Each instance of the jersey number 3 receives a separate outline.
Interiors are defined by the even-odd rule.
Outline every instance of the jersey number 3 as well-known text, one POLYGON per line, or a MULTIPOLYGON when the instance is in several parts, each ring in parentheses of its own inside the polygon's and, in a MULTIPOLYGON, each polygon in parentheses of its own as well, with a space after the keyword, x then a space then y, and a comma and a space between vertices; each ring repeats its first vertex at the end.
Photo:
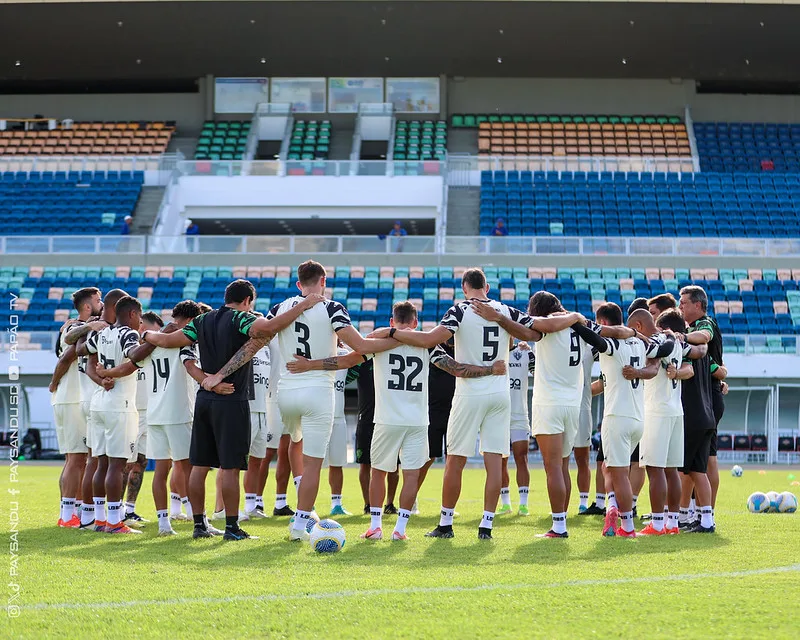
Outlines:
POLYGON ((389 354, 389 364, 391 368, 390 375, 396 376, 396 380, 391 378, 387 381, 389 390, 401 390, 416 392, 422 392, 422 382, 415 383, 416 379, 422 371, 423 367, 423 362, 419 357, 413 356, 404 357, 398 354, 389 354), (406 369, 410 369, 410 373, 406 374, 406 369))
POLYGON ((294 328, 297 335, 297 340, 299 345, 296 351, 297 354, 311 360, 311 354, 310 345, 308 341, 310 334, 309 326, 300 322, 295 322, 294 328))

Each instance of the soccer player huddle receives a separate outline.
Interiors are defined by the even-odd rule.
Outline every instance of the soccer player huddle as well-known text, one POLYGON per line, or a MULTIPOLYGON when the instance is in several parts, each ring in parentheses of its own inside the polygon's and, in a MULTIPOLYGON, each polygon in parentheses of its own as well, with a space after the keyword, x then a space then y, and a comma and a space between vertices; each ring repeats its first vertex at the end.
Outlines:
POLYGON ((352 325, 345 306, 325 297, 326 273, 321 264, 308 260, 297 268, 299 294, 273 306, 265 316, 253 311, 257 291, 248 280, 236 280, 226 287, 224 305, 216 310, 190 300, 177 304, 168 323, 121 290, 80 289, 73 298, 78 317, 64 325, 58 343, 59 360, 50 387, 60 449, 67 457, 60 481, 62 499, 59 526, 91 531, 134 534, 145 521, 134 510, 147 458, 156 460, 152 489, 160 535, 175 535, 171 520, 193 520, 193 538, 252 539, 239 525, 244 519, 269 517, 262 498, 271 461, 277 458, 274 516, 292 516, 289 540, 304 540, 317 517, 315 506, 323 467, 328 463, 332 515, 342 515, 343 466, 347 463, 347 431, 344 416, 344 383, 370 369, 375 390, 368 433, 360 421, 357 462, 368 462, 362 488, 371 522, 362 539, 382 540, 387 477, 401 469, 403 481, 392 540, 404 540, 420 486, 433 460, 446 450, 440 521, 428 537, 451 538, 463 471, 478 446, 485 466, 484 508, 477 535, 491 540, 496 516, 511 512, 507 461, 513 453, 520 499, 519 515, 529 515, 529 436, 535 436, 546 472, 553 527, 538 538, 566 538, 571 486, 570 457, 578 462, 579 515, 604 515, 602 535, 629 537, 715 531, 713 510, 719 479, 716 463, 716 426, 722 416, 725 371, 718 327, 706 314, 707 296, 699 286, 682 289, 679 303, 669 294, 633 301, 625 325, 621 308, 606 302, 596 309, 596 322, 565 310, 556 296, 543 290, 532 295, 526 314, 492 299, 481 268, 465 269, 462 278, 462 295, 432 330, 418 331, 417 308, 409 301, 395 302, 389 324, 364 337, 352 325), (589 452, 592 435, 592 395, 604 396, 595 503, 589 505, 589 452), (646 474, 649 480, 651 520, 637 535, 634 526, 636 502, 646 474), (216 469, 216 501, 212 519, 225 518, 224 531, 213 526, 206 515, 206 479, 216 469), (297 490, 296 511, 286 501, 290 474, 297 490), (533 371, 532 405, 528 416, 528 371, 533 371), (601 379, 591 381, 594 360, 600 361, 601 379))

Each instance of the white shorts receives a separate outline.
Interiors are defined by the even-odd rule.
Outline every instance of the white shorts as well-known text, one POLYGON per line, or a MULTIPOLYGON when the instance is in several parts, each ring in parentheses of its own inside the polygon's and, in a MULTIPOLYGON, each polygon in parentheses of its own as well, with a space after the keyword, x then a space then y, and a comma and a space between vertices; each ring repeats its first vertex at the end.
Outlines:
POLYGON ((523 441, 528 442, 530 438, 530 428, 526 420, 516 420, 512 418, 512 421, 510 427, 510 442, 512 443, 523 441))
POLYGON ((403 469, 414 470, 422 468, 429 458, 428 426, 408 426, 375 424, 370 453, 372 467, 381 471, 390 472, 396 471, 398 456, 403 469))
POLYGON ((644 428, 640 444, 640 465, 664 468, 679 468, 683 466, 684 452, 684 424, 683 416, 649 416, 645 415, 644 428))
POLYGON ((580 407, 548 405, 534 405, 531 412, 532 426, 532 432, 534 436, 563 434, 562 451, 562 458, 570 457, 578 427, 580 412, 580 407))
POLYGON ((448 423, 446 438, 448 455, 470 457, 474 455, 476 442, 480 439, 479 453, 496 453, 508 458, 510 451, 510 394, 506 392, 474 396, 460 395, 454 396, 448 423))
POLYGON ((347 426, 345 417, 336 417, 333 421, 333 425, 326 458, 327 466, 342 467, 347 464, 347 426))
POLYGON ((643 436, 643 422, 630 417, 612 416, 604 416, 601 432, 603 452, 606 465, 610 467, 629 467, 631 463, 631 454, 643 436))
POLYGON ((278 403, 283 422, 293 442, 303 441, 303 454, 312 457, 324 459, 326 455, 333 425, 334 399, 334 387, 314 387, 295 389, 281 389, 278 398, 278 403))
POLYGON ((192 426, 192 422, 187 423, 164 425, 148 425, 147 458, 157 460, 172 460, 177 461, 189 459, 192 426))
POLYGON ((249 455, 256 458, 264 458, 266 455, 268 434, 267 429, 267 416, 266 412, 251 412, 250 415, 251 426, 250 439, 250 446, 249 455))
POLYGON ((138 414, 134 412, 122 412, 92 411, 92 448, 94 457, 105 456, 129 460, 135 449, 138 427, 138 414))
POLYGON ((135 461, 140 454, 146 456, 147 449, 148 435, 147 412, 146 410, 138 412, 138 427, 137 436, 135 444, 135 449, 132 455, 131 462, 135 461))
POLYGON ((92 449, 92 426, 91 411, 90 407, 91 405, 91 401, 82 401, 81 404, 82 411, 84 415, 84 419, 86 426, 86 443, 87 449, 92 449))
POLYGON ((53 409, 56 433, 59 447, 59 453, 64 454, 87 453, 87 429, 85 417, 81 403, 71 403, 67 404, 53 404, 53 409))
POLYGON ((574 448, 587 448, 591 446, 592 424, 592 416, 591 409, 588 410, 581 408, 579 416, 578 427, 573 445, 574 448))
POLYGON ((272 449, 278 449, 281 437, 289 433, 284 424, 277 401, 267 403, 267 430, 266 434, 267 448, 272 449))

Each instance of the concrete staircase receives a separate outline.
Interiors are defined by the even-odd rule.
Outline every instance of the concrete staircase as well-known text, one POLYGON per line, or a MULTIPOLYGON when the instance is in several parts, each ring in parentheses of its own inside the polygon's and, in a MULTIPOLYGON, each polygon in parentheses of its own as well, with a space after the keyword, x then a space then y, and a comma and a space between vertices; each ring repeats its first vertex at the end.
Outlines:
POLYGON ((449 187, 448 196, 447 225, 447 236, 475 236, 479 234, 479 223, 480 189, 476 187, 449 187))
POLYGON ((349 160, 352 149, 354 130, 352 127, 348 128, 344 128, 340 125, 334 124, 332 128, 328 160, 349 160))
POLYGON ((165 187, 157 186, 143 186, 133 217, 133 227, 132 232, 135 234, 149 234, 155 221, 157 215, 165 192, 165 187))
POLYGON ((199 136, 189 137, 172 137, 171 139, 167 149, 167 153, 176 153, 180 151, 185 157, 187 159, 193 159, 199 136))
POLYGON ((473 129, 456 129, 450 128, 448 131, 448 139, 447 150, 451 153, 467 153, 471 155, 477 155, 478 151, 478 138, 477 131, 473 129))

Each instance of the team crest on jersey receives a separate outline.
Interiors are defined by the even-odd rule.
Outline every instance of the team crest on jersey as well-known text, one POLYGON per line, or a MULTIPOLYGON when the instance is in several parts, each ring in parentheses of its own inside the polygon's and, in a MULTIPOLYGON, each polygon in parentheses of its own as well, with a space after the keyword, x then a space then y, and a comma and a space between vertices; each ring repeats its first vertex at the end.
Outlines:
POLYGON ((516 360, 520 360, 522 356, 521 352, 519 351, 514 351, 513 353, 514 357, 516 360))
POLYGON ((273 434, 268 432, 266 438, 267 442, 271 442, 273 438, 273 434))

